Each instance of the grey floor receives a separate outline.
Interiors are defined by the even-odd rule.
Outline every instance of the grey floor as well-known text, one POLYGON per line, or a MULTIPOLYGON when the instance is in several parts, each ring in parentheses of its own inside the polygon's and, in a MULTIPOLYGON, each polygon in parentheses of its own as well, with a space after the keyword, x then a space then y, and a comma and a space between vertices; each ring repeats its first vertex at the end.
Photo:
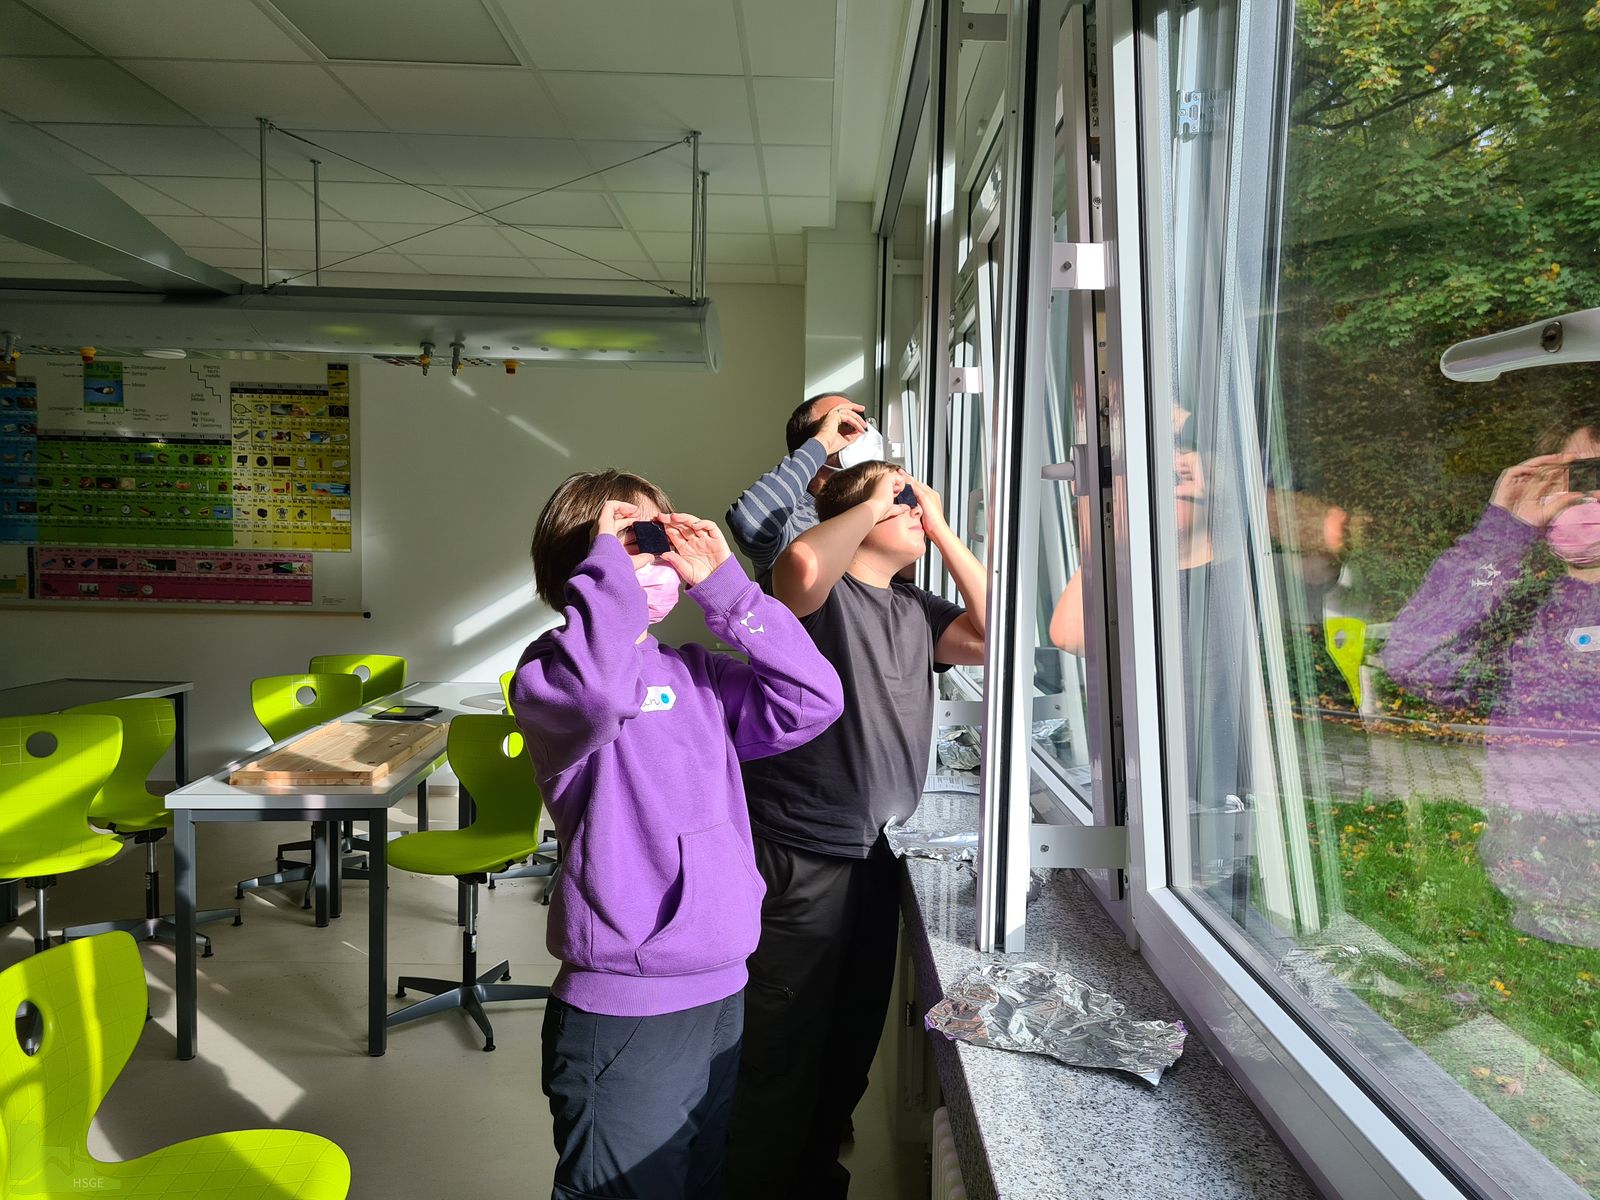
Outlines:
MULTIPOLYGON (((245 924, 213 923, 215 957, 200 960, 199 1057, 187 1063, 174 1060, 173 959, 168 947, 145 945, 151 1016, 136 1052, 99 1112, 89 1147, 102 1159, 130 1157, 187 1137, 229 1129, 282 1125, 324 1134, 343 1147, 353 1163, 353 1199, 465 1195, 546 1196, 554 1160, 538 1065, 541 1001, 493 1007, 497 1051, 483 1054, 475 1028, 460 1014, 446 1014, 392 1030, 386 1057, 365 1054, 367 883, 345 885, 343 917, 318 930, 291 887, 253 893, 243 902, 245 924)), ((460 969, 454 881, 390 871, 390 972, 453 977, 460 969)), ((888 1102, 895 1066, 880 1055, 871 1089, 856 1113, 856 1139, 845 1160, 855 1180, 850 1194, 863 1200, 906 1200, 926 1193, 920 1147, 891 1139, 888 1102)), ((538 903, 543 881, 525 881, 481 893, 480 958, 510 958, 515 981, 547 984, 557 969, 544 947, 546 909, 538 903)), ((211 825, 200 827, 201 905, 232 905, 233 881, 269 868, 276 842, 306 835, 299 825, 211 825)), ((143 849, 88 872, 62 877, 49 896, 50 927, 135 914, 143 911, 143 849)), ((17 923, 0 927, 0 968, 31 953, 32 903, 25 892, 17 923)), ((454 823, 454 797, 434 791, 433 827, 454 823)), ((162 841, 163 901, 171 907, 171 853, 162 841)), ((415 827, 410 805, 394 815, 396 828, 415 827)))

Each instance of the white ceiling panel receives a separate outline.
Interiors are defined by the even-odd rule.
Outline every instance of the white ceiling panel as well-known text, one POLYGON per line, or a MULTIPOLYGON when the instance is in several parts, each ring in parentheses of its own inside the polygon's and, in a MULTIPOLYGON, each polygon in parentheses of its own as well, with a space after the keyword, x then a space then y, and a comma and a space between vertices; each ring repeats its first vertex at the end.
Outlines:
POLYGON ((831 77, 834 69, 835 51, 835 0, 745 0, 743 7, 747 43, 749 47, 752 73, 757 76, 802 76, 831 77))
POLYGON ((640 248, 634 234, 623 230, 541 228, 524 233, 510 232, 509 236, 525 256, 536 259, 554 259, 582 255, 613 261, 640 258, 640 248))
POLYGON ((499 6, 536 65, 543 70, 587 70, 740 75, 744 70, 732 0, 584 0, 580 3, 529 3, 525 0, 498 0, 499 6))
MULTIPOLYGON (((534 277, 542 274, 525 260, 517 257, 498 257, 488 256, 407 254, 419 268, 432 275, 517 277, 522 276, 534 277)), ((350 265, 359 267, 360 259, 350 265)))
MULTIPOLYGON (((691 220, 687 193, 618 193, 617 200, 632 228, 646 231, 689 232, 691 220)), ((764 233, 767 229, 766 204, 761 196, 719 195, 713 186, 707 197, 707 222, 710 230, 732 233, 764 233)))
POLYGON ((706 142, 750 142, 754 139, 744 78, 738 76, 548 73, 545 78, 575 137, 590 139, 669 141, 698 129, 706 142))
POLYGON ((258 166, 253 156, 248 156, 221 134, 205 128, 96 125, 45 125, 41 128, 124 173, 146 176, 180 175, 246 178, 258 176, 258 166))
MULTIPOLYGON (((259 218, 260 190, 258 180, 169 177, 153 177, 147 181, 151 190, 166 194, 191 209, 216 218, 259 218)), ((302 215, 309 219, 312 214, 312 199, 309 191, 292 182, 269 179, 267 197, 269 214, 284 216, 302 215)), ((125 182, 137 185, 138 181, 124 176, 125 182)), ((112 177, 103 177, 101 181, 109 184, 112 177)))
MULTIPOLYGON (((416 184, 439 184, 438 173, 430 168, 406 139, 391 133, 306 130, 304 134, 314 145, 298 140, 283 129, 270 130, 267 144, 269 167, 287 178, 310 184, 312 176, 311 158, 320 160, 322 181, 363 182, 385 182, 385 172, 416 184)), ((246 154, 253 165, 259 153, 259 132, 253 123, 249 129, 223 129, 218 131, 246 154)))
MULTIPOLYGON (((735 234, 712 235, 707 242, 707 261, 743 263, 773 263, 770 239, 765 235, 735 234)), ((639 237, 652 257, 660 262, 688 261, 687 236, 664 233, 641 233, 639 237)))
POLYGON ((171 197, 156 188, 126 175, 97 175, 94 179, 143 215, 203 215, 210 210, 196 208, 171 197))
POLYGON ((639 260, 620 260, 602 265, 579 259, 556 260, 534 259, 534 265, 551 278, 564 279, 606 280, 620 282, 626 281, 629 275, 649 280, 666 278, 651 262, 639 260))
POLYGON ((371 66, 339 65, 330 69, 378 115, 387 127, 398 132, 453 133, 466 131, 497 136, 536 137, 561 136, 567 131, 531 72, 519 69, 436 66, 371 66))
POLYGON ((620 228, 620 223, 602 193, 556 190, 526 199, 526 192, 518 189, 471 188, 466 190, 468 199, 482 209, 494 208, 496 217, 519 224, 573 227, 620 228))
POLYGON ((112 280, 116 278, 103 272, 75 263, 52 262, 28 262, 5 263, 4 275, 13 278, 34 278, 52 280, 60 279, 83 280, 112 280))
MULTIPOLYGON (((608 170, 603 175, 604 185, 614 192, 664 192, 681 191, 687 204, 691 159, 689 146, 675 146, 647 158, 608 170)), ((761 195, 762 187, 755 146, 718 145, 702 143, 700 150, 701 169, 710 173, 709 195, 728 194, 761 195)), ((596 164, 620 162, 654 148, 650 143, 590 143, 585 144, 596 164)))
POLYGON ((256 116, 264 116, 281 125, 309 129, 380 130, 385 127, 320 67, 309 64, 217 63, 186 61, 129 59, 123 65, 208 124, 254 128, 256 116))
POLYGON ((199 59, 304 61, 312 56, 249 0, 137 0, 29 0, 33 7, 107 56, 168 57, 199 59))
POLYGON ((0 0, 0 54, 61 55, 84 55, 93 53, 88 47, 27 8, 16 0, 0 0))
POLYGON ((365 222, 363 227, 383 244, 399 243, 393 249, 402 254, 444 255, 458 254, 480 256, 519 255, 516 246, 496 228, 475 224, 465 224, 434 230, 427 224, 375 222, 365 222))
POLYGON ((58 256, 29 245, 6 238, 0 238, 0 263, 12 264, 21 263, 63 263, 67 261, 58 256))
POLYGON ((753 80, 761 138, 764 145, 785 144, 830 147, 832 140, 832 105, 833 83, 831 79, 792 79, 758 78, 753 80))
POLYGON ((468 214, 468 209, 425 191, 395 183, 364 183, 324 182, 320 189, 323 203, 343 217, 360 222, 385 221, 435 225, 454 221, 468 214))
POLYGON ((824 197, 772 196, 770 200, 774 232, 780 234, 797 234, 805 228, 828 227, 830 223, 829 201, 824 197))
POLYGON ((239 248, 259 245, 258 239, 244 235, 216 220, 199 216, 150 216, 148 220, 184 247, 239 248))
POLYGON ((380 19, 366 6, 350 3, 331 3, 327 0, 275 0, 275 7, 295 24, 296 28, 330 59, 377 61, 515 65, 517 59, 479 0, 384 0, 380 19))
MULTIPOLYGON (((423 163, 454 186, 522 188, 529 191, 561 183, 587 173, 593 168, 574 142, 564 140, 453 136, 411 135, 406 139, 423 163)), ((599 185, 591 179, 584 186, 593 188, 599 185)))
POLYGON ((768 189, 773 196, 831 196, 831 151, 829 146, 768 146, 762 148, 763 158, 768 189))
MULTIPOLYGON (((321 223, 321 241, 324 262, 353 251, 374 249, 380 245, 379 236, 351 222, 324 219, 321 223)), ((315 223, 308 219, 272 219, 268 223, 269 250, 312 250, 315 245, 315 223)), ((219 222, 240 233, 253 245, 259 245, 259 221, 231 217, 218 218, 219 222)))
POLYGON ((766 284, 777 283, 776 269, 770 265, 766 266, 743 264, 708 263, 707 272, 707 283, 766 284))
POLYGON ((26 121, 61 121, 65 122, 193 125, 194 119, 151 88, 108 61, 71 58, 0 58, 0 106, 26 121))
POLYGON ((789 266, 804 267, 804 239, 803 235, 780 234, 775 237, 777 252, 777 260, 780 266, 789 266))
POLYGON ((805 273, 803 267, 780 265, 778 269, 778 283, 788 285, 796 286, 805 284, 805 273))

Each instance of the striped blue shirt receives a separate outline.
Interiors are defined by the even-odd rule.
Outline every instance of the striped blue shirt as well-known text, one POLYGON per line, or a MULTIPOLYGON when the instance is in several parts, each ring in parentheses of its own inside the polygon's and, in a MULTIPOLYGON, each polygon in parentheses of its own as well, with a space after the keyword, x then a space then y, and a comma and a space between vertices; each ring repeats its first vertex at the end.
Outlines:
POLYGON ((753 563, 755 576, 770 590, 770 574, 777 559, 798 536, 819 523, 814 500, 808 490, 809 484, 825 463, 828 452, 822 442, 814 437, 785 458, 774 468, 751 485, 727 511, 726 520, 737 546, 753 563))

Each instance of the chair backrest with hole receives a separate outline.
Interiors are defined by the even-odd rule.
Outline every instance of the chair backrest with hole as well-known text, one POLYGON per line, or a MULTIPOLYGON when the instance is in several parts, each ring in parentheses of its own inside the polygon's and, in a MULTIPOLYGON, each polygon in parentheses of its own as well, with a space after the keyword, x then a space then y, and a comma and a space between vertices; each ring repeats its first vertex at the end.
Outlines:
POLYGON ((90 818, 101 825, 117 816, 128 817, 139 813, 152 820, 164 811, 164 802, 149 791, 148 780, 157 765, 174 743, 176 731, 176 718, 172 701, 167 698, 127 698, 80 706, 67 710, 69 714, 114 716, 121 722, 122 736, 121 751, 113 772, 97 794, 90 808, 90 818))
POLYGON ((404 657, 384 654, 355 654, 351 655, 318 655, 310 660, 309 671, 314 674, 337 673, 356 675, 362 682, 362 702, 366 703, 398 691, 406 685, 407 661, 404 657))
POLYGON ((454 717, 450 724, 447 751, 452 770, 474 800, 477 815, 473 826, 490 831, 529 833, 536 838, 543 804, 532 760, 526 752, 514 719, 507 715, 469 714, 454 717))
POLYGON ((128 1060, 141 1033, 148 1005, 143 963, 134 939, 125 932, 112 932, 73 941, 25 959, 0 973, 0 1114, 1 1161, 0 1196, 59 1196, 75 1194, 75 1182, 95 1172, 74 1167, 88 1157, 87 1134, 96 1110, 128 1060))
POLYGON ((251 686, 251 701, 254 715, 275 743, 359 708, 363 701, 361 680, 354 675, 333 673, 273 676, 253 680, 251 686))
POLYGON ((90 804, 116 767, 123 738, 121 722, 111 716, 55 714, 0 718, 0 880, 28 876, 28 864, 84 842, 92 834, 88 822, 90 804))

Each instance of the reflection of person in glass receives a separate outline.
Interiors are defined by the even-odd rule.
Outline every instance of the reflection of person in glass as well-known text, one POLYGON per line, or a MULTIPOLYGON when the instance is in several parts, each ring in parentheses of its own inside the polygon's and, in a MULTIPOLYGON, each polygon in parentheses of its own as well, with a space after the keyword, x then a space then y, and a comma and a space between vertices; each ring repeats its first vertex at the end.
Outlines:
POLYGON ((1418 592, 1394 621, 1383 655, 1385 668, 1400 685, 1437 703, 1488 707, 1490 715, 1484 785, 1485 828, 1478 851, 1495 884, 1513 904, 1512 924, 1524 931, 1556 942, 1600 946, 1600 477, 1600 420, 1548 432, 1537 447, 1542 452, 1502 473, 1480 520, 1432 565, 1418 592))

